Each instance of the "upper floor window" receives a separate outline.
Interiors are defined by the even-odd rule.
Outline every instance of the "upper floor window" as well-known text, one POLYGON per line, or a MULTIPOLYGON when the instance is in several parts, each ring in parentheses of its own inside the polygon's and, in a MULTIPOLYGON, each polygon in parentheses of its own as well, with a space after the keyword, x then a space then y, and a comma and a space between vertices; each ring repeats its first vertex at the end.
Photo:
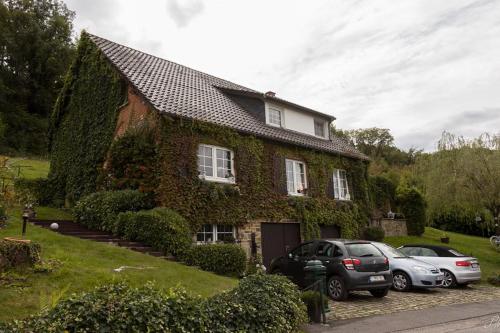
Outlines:
POLYGON ((350 200, 350 197, 348 185, 346 171, 344 170, 339 169, 335 169, 333 173, 333 179, 334 197, 335 199, 344 200, 350 200))
POLYGON ((288 194, 293 195, 304 195, 306 191, 307 187, 306 176, 305 164, 303 162, 292 160, 286 159, 286 168, 287 188, 288 194))
POLYGON ((325 132, 326 134, 326 122, 322 120, 314 119, 314 130, 315 136, 316 136, 324 138, 326 137, 325 132))
POLYGON ((198 150, 198 169, 199 177, 206 180, 224 182, 233 183, 235 182, 233 160, 233 152, 228 149, 209 145, 201 144, 198 150))
POLYGON ((283 111, 275 107, 268 107, 267 110, 267 121, 269 125, 280 127, 282 126, 283 116, 283 111))

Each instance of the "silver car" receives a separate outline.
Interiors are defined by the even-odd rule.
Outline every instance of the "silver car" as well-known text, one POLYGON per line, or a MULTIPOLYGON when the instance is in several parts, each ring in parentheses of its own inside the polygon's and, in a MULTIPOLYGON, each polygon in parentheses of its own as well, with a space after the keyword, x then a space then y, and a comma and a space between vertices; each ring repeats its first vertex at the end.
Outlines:
POLYGON ((444 273, 444 277, 442 286, 448 288, 458 285, 466 285, 472 282, 478 282, 481 278, 481 272, 479 263, 476 258, 462 254, 452 248, 445 246, 414 244, 416 245, 406 245, 399 248, 399 250, 408 256, 414 257, 420 260, 436 266, 444 273))
POLYGON ((389 245, 378 242, 372 242, 372 244, 380 250, 389 260, 390 269, 393 274, 393 288, 397 291, 407 291, 413 288, 429 288, 440 287, 442 283, 444 275, 437 267, 422 261, 410 257, 389 245))

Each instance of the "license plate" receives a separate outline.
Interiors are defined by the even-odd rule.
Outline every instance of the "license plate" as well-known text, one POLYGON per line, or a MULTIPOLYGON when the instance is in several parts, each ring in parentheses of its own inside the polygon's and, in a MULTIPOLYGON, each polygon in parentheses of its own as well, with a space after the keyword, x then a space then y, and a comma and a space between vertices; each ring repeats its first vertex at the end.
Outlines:
POLYGON ((472 263, 471 266, 472 269, 474 269, 478 268, 479 265, 476 263, 472 263))
POLYGON ((370 276, 369 280, 371 281, 369 282, 376 282, 385 281, 385 277, 383 276, 370 276))

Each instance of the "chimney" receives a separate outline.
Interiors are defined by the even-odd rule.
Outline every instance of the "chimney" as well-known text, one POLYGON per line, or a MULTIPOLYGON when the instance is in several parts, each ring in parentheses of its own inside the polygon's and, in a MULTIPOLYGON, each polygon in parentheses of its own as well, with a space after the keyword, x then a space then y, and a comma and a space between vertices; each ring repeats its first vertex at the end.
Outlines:
POLYGON ((275 97, 276 93, 272 91, 267 91, 265 94, 266 97, 275 97))

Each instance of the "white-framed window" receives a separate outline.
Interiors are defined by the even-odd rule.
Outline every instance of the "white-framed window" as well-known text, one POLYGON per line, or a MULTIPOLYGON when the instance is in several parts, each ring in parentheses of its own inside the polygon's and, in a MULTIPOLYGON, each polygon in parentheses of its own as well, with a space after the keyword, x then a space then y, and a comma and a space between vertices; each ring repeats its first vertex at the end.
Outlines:
POLYGON ((201 228, 196 235, 196 242, 199 243, 227 242, 233 242, 235 238, 235 230, 234 226, 230 225, 205 224, 201 228))
POLYGON ((323 138, 327 137, 326 136, 326 122, 323 120, 318 119, 314 119, 314 130, 315 136, 323 138))
POLYGON ((347 178, 346 171, 341 169, 335 169, 333 172, 333 180, 334 198, 340 200, 350 200, 350 196, 349 191, 347 178))
POLYGON ((294 160, 286 159, 286 170, 287 188, 288 194, 293 195, 305 195, 307 188, 306 171, 305 167, 305 163, 298 161, 294 160))
POLYGON ((274 106, 270 106, 266 105, 266 116, 267 124, 277 127, 283 127, 284 123, 283 114, 283 110, 279 108, 274 106))
POLYGON ((205 180, 231 183, 235 183, 233 156, 234 155, 232 151, 226 148, 209 145, 200 144, 198 150, 198 173, 200 178, 205 180))

